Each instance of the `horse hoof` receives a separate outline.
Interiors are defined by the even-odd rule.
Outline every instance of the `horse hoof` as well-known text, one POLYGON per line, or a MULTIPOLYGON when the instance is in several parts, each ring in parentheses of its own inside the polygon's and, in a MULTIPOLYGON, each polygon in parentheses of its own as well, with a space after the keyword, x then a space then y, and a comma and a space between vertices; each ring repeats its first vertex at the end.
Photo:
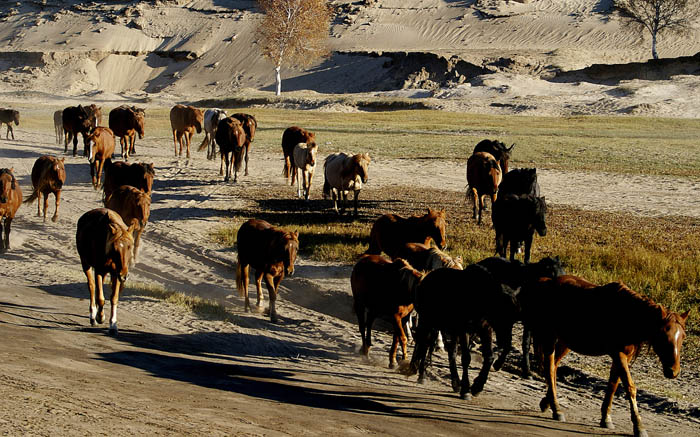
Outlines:
POLYGON ((55 216, 51 218, 52 222, 55 222, 53 223, 57 222, 58 218, 59 217, 55 216))
POLYGON ((478 387, 476 386, 472 386, 471 391, 472 396, 476 397, 477 396, 483 391, 483 386, 478 387))
POLYGON ((96 323, 95 319, 92 319, 91 317, 90 322, 91 326, 96 326, 97 323, 96 323))
POLYGON ((615 429, 614 425, 610 417, 608 417, 606 418, 601 420, 600 425, 602 428, 609 429, 615 429))
POLYGON ((460 392, 461 388, 460 381, 452 381, 452 386, 453 392, 458 393, 460 392))
POLYGON ((390 362, 388 368, 390 369, 394 369, 396 366, 396 364, 392 362, 390 362))
POLYGON ((548 397, 543 397, 539 405, 541 412, 546 412, 549 407, 549 402, 547 398, 548 397))
POLYGON ((643 430, 635 429, 634 432, 634 436, 637 437, 648 437, 648 434, 646 430, 642 429, 643 430))
POLYGON ((564 414, 562 413, 553 413, 553 419, 560 422, 566 422, 566 419, 564 414))
POLYGON ((111 336, 117 336, 118 334, 118 330, 115 326, 114 328, 109 328, 108 334, 111 336))
POLYGON ((421 385, 425 384, 425 378, 422 376, 420 376, 417 381, 417 383, 421 385))
POLYGON ((460 396, 461 399, 469 401, 472 400, 473 397, 471 393, 467 392, 465 393, 461 393, 460 396))

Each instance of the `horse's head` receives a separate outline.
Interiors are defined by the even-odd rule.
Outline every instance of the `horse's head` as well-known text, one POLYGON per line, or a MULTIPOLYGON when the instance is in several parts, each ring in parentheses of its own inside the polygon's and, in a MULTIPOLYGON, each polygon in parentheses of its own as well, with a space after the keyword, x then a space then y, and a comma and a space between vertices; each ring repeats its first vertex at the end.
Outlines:
POLYGON ((551 278, 555 278, 559 276, 566 275, 566 273, 558 256, 553 257, 546 257, 535 263, 523 265, 527 272, 527 276, 532 279, 536 279, 544 277, 551 278))
POLYGON ((367 183, 369 175, 368 170, 371 160, 369 153, 361 153, 363 154, 358 154, 353 157, 355 168, 355 174, 361 177, 362 184, 367 183))
POLYGON ((139 139, 143 139, 145 135, 145 111, 141 108, 137 108, 134 112, 135 116, 136 126, 136 131, 139 135, 139 139))
POLYGON ((64 164, 65 158, 60 159, 62 160, 56 160, 51 167, 50 182, 54 189, 61 189, 65 182, 66 176, 65 168, 64 164))
POLYGON ((534 219, 533 224, 535 229, 540 236, 545 236, 547 232, 546 219, 547 206, 546 204, 545 197, 535 197, 535 211, 533 219, 534 219))
POLYGON ((430 236, 440 249, 443 250, 447 247, 446 236, 446 214, 445 210, 439 210, 439 211, 429 208, 426 216, 432 225, 430 236))
POLYGON ((4 168, 0 170, 0 203, 7 203, 10 198, 11 193, 16 187, 16 182, 15 178, 13 174, 13 168, 4 168))
POLYGON ((299 245, 298 236, 299 234, 297 230, 293 232, 285 232, 282 238, 282 243, 281 247, 282 251, 282 258, 285 270, 288 275, 293 275, 294 271, 294 266, 296 259, 299 245))
POLYGON ((194 117, 193 116, 194 120, 192 122, 195 128, 197 133, 201 133, 203 125, 203 114, 201 110, 194 108, 192 108, 194 117))
POLYGON ((109 235, 106 242, 105 252, 109 261, 109 266, 112 274, 116 274, 121 282, 125 283, 128 277, 128 269, 132 263, 134 244, 133 233, 136 227, 136 223, 132 223, 126 230, 116 223, 109 223, 109 235))
POLYGON ((311 167, 314 167, 316 163, 316 157, 318 148, 316 144, 317 143, 313 143, 307 147, 306 164, 311 167))
POLYGON ((661 325, 657 330, 651 341, 651 345, 662 363, 664 376, 667 378, 674 378, 678 376, 680 372, 680 355, 683 341, 685 337, 685 327, 686 321, 689 315, 689 310, 682 314, 674 312, 667 312, 663 310, 664 319, 661 325))
POLYGON ((150 195, 152 191, 152 187, 155 175, 154 164, 152 163, 148 164, 142 163, 136 164, 131 164, 139 166, 136 169, 138 170, 139 178, 138 182, 135 180, 133 185, 140 189, 144 190, 148 194, 150 195))
POLYGON ((12 119, 17 127, 19 124, 20 119, 20 115, 19 111, 15 110, 12 110, 12 119))

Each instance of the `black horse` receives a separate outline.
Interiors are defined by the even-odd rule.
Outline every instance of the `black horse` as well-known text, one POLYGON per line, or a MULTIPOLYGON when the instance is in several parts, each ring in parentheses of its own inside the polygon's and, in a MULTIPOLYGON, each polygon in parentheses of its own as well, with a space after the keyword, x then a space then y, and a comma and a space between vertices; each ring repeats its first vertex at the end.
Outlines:
POLYGON ((499 197, 493 206, 492 215, 492 220, 496 236, 496 251, 500 256, 505 257, 508 244, 510 244, 510 260, 513 261, 520 243, 524 242, 525 249, 524 262, 528 263, 530 259, 530 252, 535 230, 541 236, 545 236, 547 232, 546 219, 547 206, 544 197, 536 197, 530 194, 522 195, 507 194, 499 197))
POLYGON ((509 149, 502 141, 485 139, 479 142, 474 148, 473 153, 482 152, 490 153, 500 164, 502 174, 508 173, 508 164, 511 157, 511 153, 515 145, 514 143, 509 149))

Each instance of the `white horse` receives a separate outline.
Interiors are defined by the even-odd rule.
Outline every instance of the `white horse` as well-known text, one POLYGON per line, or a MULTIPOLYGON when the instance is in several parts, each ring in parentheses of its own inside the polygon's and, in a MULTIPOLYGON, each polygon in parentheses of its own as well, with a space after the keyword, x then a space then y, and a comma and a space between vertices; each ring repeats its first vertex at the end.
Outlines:
POLYGON ((313 142, 310 147, 305 143, 298 143, 294 148, 293 153, 297 184, 297 195, 300 199, 303 195, 308 202, 311 183, 315 169, 318 146, 313 142))
POLYGON ((340 152, 329 155, 326 159, 324 165, 324 183, 323 192, 324 198, 332 196, 336 213, 340 214, 344 212, 347 201, 347 196, 350 191, 354 191, 354 215, 357 216, 358 202, 358 196, 363 184, 368 182, 368 168, 371 161, 369 154, 365 153, 352 155, 340 152), (343 201, 340 212, 338 210, 338 201, 342 195, 343 201))
MULTIPOLYGON (((204 126, 205 136, 197 151, 203 151, 206 146, 207 148, 207 159, 214 159, 216 155, 216 143, 215 139, 217 127, 218 127, 219 121, 227 117, 226 113, 223 109, 215 108, 207 109, 204 114, 204 126)), ((220 175, 223 175, 223 167, 220 170, 220 175)))

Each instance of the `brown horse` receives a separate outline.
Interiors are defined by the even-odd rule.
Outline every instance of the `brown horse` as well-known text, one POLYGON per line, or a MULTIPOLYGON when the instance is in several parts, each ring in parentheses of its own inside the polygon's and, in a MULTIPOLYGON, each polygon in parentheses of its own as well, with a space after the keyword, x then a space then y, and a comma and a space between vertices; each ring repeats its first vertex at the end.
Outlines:
POLYGON ((248 169, 249 153, 251 146, 251 144, 254 139, 257 128, 257 121, 253 115, 242 113, 237 113, 230 116, 240 121, 246 135, 245 150, 245 170, 244 175, 248 177, 248 169))
POLYGON ((182 156, 183 142, 183 136, 186 147, 186 157, 190 159, 190 147, 191 139, 194 135, 194 132, 201 133, 203 126, 203 115, 202 111, 192 106, 186 106, 178 104, 171 109, 170 114, 171 127, 173 134, 174 147, 175 151, 175 156, 178 156, 178 143, 179 145, 179 156, 182 156))
POLYGON ((154 164, 136 163, 131 164, 121 161, 112 162, 112 159, 106 159, 104 166, 104 180, 103 185, 104 199, 108 198, 117 188, 123 185, 127 185, 135 187, 144 192, 150 196, 152 192, 152 186, 155 175, 154 164))
POLYGON ((136 134, 141 140, 144 136, 145 112, 143 109, 123 105, 111 110, 109 114, 109 128, 113 131, 115 136, 120 137, 121 154, 124 159, 128 160, 130 154, 135 152, 135 144, 136 134))
POLYGON ((0 171, 0 253, 5 253, 10 247, 9 236, 11 229, 11 225, 16 213, 22 202, 22 191, 13 174, 13 168, 2 168, 0 171))
POLYGON ((367 358, 371 344, 371 329, 375 318, 379 316, 391 316, 394 329, 393 341, 389 355, 389 368, 394 368, 396 361, 397 348, 400 341, 404 361, 407 357, 407 338, 403 328, 402 320, 413 311, 413 299, 414 291, 423 275, 412 267, 406 260, 398 259, 392 262, 389 258, 378 255, 365 255, 354 266, 351 276, 351 284, 354 302, 354 310, 357 316, 359 328, 362 340, 362 352, 367 358))
POLYGON ((551 407, 554 420, 565 421, 556 396, 556 370, 563 357, 571 350, 581 354, 594 356, 609 355, 613 360, 606 391, 601 410, 601 427, 613 428, 610 414, 612 399, 621 380, 627 391, 635 436, 647 435, 642 425, 636 401, 636 388, 632 380, 629 366, 639 353, 644 343, 650 344, 660 360, 665 378, 676 378, 680 371, 680 354, 689 311, 682 314, 672 312, 630 289, 622 283, 612 283, 602 286, 597 286, 579 277, 564 275, 553 279, 543 278, 531 286, 523 289, 520 298, 522 303, 524 321, 532 328, 535 342, 542 351, 544 358, 547 393, 540 403, 542 412, 551 407))
POLYGON ((33 186, 33 193, 25 199, 24 203, 28 204, 38 199, 38 211, 37 216, 42 216, 41 209, 41 196, 44 195, 44 199, 43 221, 46 222, 48 206, 48 198, 49 194, 54 194, 55 198, 55 212, 51 220, 56 223, 58 216, 58 210, 61 199, 61 192, 66 178, 66 174, 64 164, 65 158, 58 159, 57 157, 46 155, 36 160, 32 169, 31 177, 33 186))
POLYGON ((362 185, 367 183, 369 175, 368 170, 371 160, 370 156, 366 153, 351 155, 341 152, 327 156, 324 165, 324 179, 323 194, 324 198, 332 197, 334 204, 334 208, 337 214, 341 214, 345 211, 348 195, 351 190, 354 194, 354 215, 358 216, 358 200, 362 185), (341 211, 338 210, 338 202, 342 197, 341 211))
POLYGON ((148 221, 150 214, 151 199, 150 195, 133 186, 123 185, 111 193, 109 197, 105 199, 105 207, 117 212, 121 217, 125 224, 133 228, 134 245, 132 265, 137 261, 140 238, 148 221))
POLYGON ((379 217, 373 225, 370 234, 370 244, 365 254, 379 254, 383 251, 392 258, 396 256, 399 251, 403 250, 406 243, 415 242, 429 244, 431 238, 441 250, 446 247, 446 214, 444 210, 437 211, 429 208, 427 213, 422 216, 413 216, 405 218, 395 214, 385 214, 379 217))
POLYGON ((238 261, 236 279, 237 288, 240 296, 245 296, 245 310, 249 312, 251 308, 248 296, 249 274, 250 267, 255 268, 255 275, 257 291, 257 307, 261 306, 263 300, 261 282, 264 277, 268 290, 270 302, 270 318, 271 322, 277 322, 278 318, 275 308, 278 287, 285 274, 293 274, 299 244, 298 237, 298 232, 285 231, 274 227, 264 220, 251 219, 240 226, 237 236, 238 261))
POLYGON ((283 174, 289 184, 294 185, 296 174, 293 170, 295 168, 293 152, 295 146, 300 143, 306 143, 308 147, 315 143, 315 134, 312 132, 296 126, 288 127, 283 133, 282 140, 282 147, 285 163, 284 162, 283 174))
POLYGON ((499 163, 502 174, 504 175, 509 172, 509 162, 514 145, 513 143, 509 149, 503 142, 496 140, 484 139, 475 146, 473 153, 482 152, 490 153, 499 163))
POLYGON ((231 116, 220 121, 215 134, 215 139, 219 146, 222 164, 226 164, 226 171, 224 179, 225 182, 229 180, 233 170, 234 176, 233 183, 237 182, 237 177, 241 167, 244 153, 245 153, 245 144, 247 138, 241 122, 231 116))
POLYGON ((482 212, 484 209, 484 196, 490 196, 492 205, 496 201, 498 189, 502 176, 498 161, 490 154, 485 152, 476 152, 468 159, 466 172, 468 185, 467 193, 467 197, 471 197, 473 202, 473 218, 477 219, 477 203, 478 205, 478 224, 481 224, 482 212))
POLYGON ((101 181, 101 175, 105 160, 111 158, 115 148, 115 140, 113 132, 109 128, 101 127, 97 127, 84 137, 89 147, 89 158, 93 186, 95 190, 99 189, 101 181))
MULTIPOLYGON (((91 117, 92 111, 81 105, 64 108, 62 112, 62 124, 65 137, 64 148, 64 152, 68 153, 68 145, 72 140, 73 144, 73 156, 76 156, 77 152, 78 134, 82 134, 84 139, 89 132, 97 126, 97 120, 93 117, 91 117)), ((87 151, 84 149, 84 156, 87 156, 87 151)))
POLYGON ((12 135, 12 139, 15 140, 14 133, 12 126, 12 122, 17 126, 19 125, 20 117, 19 111, 11 109, 4 109, 0 108, 0 127, 3 123, 7 125, 6 139, 9 139, 10 134, 12 135))
POLYGON ((296 173, 297 183, 297 195, 300 199, 304 195, 305 200, 309 199, 311 184, 315 169, 317 152, 318 148, 315 143, 310 146, 304 143, 301 143, 296 145, 293 152, 295 168, 292 170, 296 173))
POLYGON ((82 267, 87 279, 90 296, 90 321, 92 326, 103 323, 104 319, 104 313, 103 309, 105 302, 103 291, 104 277, 109 273, 112 281, 111 310, 109 333, 115 336, 118 332, 117 323, 117 308, 120 290, 123 288, 128 276, 128 271, 133 255, 133 227, 127 227, 119 215, 110 209, 98 208, 87 212, 80 217, 77 224, 76 243, 82 267), (97 283, 97 300, 95 289, 97 283))

